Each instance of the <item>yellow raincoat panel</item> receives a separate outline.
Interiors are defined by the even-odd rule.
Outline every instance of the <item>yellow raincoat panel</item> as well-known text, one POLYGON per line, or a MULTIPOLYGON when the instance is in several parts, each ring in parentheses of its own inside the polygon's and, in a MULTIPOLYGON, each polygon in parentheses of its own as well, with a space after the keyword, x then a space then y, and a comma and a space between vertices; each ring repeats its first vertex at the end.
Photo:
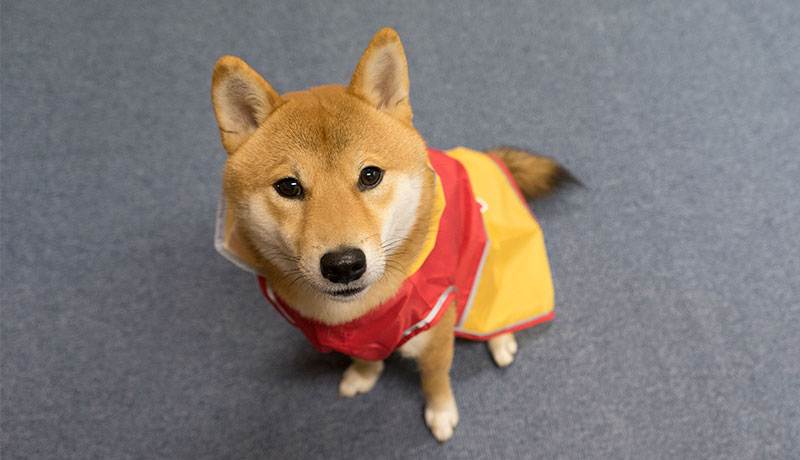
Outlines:
POLYGON ((467 171, 476 199, 481 206, 483 221, 489 242, 485 250, 483 262, 472 290, 470 298, 457 326, 456 333, 462 337, 484 340, 503 332, 510 332, 534 325, 553 318, 554 295, 550 271, 541 228, 507 174, 504 166, 500 166, 494 157, 460 147, 446 153, 461 163, 467 171))

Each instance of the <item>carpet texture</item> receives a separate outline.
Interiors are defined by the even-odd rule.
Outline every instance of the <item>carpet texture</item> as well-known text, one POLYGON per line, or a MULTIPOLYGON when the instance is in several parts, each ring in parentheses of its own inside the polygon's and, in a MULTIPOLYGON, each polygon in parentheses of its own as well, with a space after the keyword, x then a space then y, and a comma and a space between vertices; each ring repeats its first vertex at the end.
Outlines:
POLYGON ((2 2, 1 92, 2 204, 1 352, 2 458, 796 458, 800 456, 800 29, 800 6, 793 0, 754 3, 745 1, 405 2, 197 2, 9 1, 2 2), (483 345, 458 341, 452 376, 462 420, 447 445, 438 446, 423 423, 421 393, 414 363, 393 356, 374 391, 352 400, 337 399, 337 383, 348 359, 318 353, 264 301, 253 278, 216 254, 211 244, 224 155, 210 104, 210 75, 216 59, 228 53, 244 58, 281 93, 330 82, 346 83, 371 35, 386 25, 398 30, 408 56, 415 124, 433 148, 520 145, 557 158, 587 185, 533 204, 546 236, 556 290, 556 322, 519 334, 521 352, 510 369, 497 370, 483 345))

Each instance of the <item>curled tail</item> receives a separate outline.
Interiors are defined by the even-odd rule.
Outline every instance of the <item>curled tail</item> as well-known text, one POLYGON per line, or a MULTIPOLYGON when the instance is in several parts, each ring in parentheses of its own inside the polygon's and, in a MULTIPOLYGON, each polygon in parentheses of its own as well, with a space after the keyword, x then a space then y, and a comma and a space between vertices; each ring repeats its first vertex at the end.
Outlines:
POLYGON ((527 151, 511 147, 498 147, 485 152, 497 156, 506 166, 525 197, 530 199, 544 197, 560 186, 568 184, 583 185, 570 172, 551 158, 537 155, 527 151))

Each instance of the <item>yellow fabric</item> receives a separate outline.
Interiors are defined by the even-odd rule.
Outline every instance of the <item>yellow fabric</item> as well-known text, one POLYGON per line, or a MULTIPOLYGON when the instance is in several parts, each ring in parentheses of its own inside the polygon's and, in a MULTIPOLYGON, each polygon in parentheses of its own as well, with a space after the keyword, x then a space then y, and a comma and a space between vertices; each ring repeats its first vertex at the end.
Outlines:
POLYGON ((529 211, 528 204, 522 201, 499 166, 485 154, 460 147, 446 152, 466 168, 477 201, 481 203, 483 220, 489 241, 489 245, 477 287, 473 287, 472 302, 462 316, 457 331, 480 336, 496 332, 550 313, 554 302, 552 281, 541 229, 529 211))

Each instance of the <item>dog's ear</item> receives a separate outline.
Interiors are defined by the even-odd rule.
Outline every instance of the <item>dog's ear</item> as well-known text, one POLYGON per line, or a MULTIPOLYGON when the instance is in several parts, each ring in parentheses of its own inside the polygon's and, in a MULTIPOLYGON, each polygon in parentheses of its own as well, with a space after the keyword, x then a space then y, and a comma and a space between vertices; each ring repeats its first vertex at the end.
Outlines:
POLYGON ((212 102, 221 135, 223 147, 230 154, 234 153, 250 136, 255 130, 282 101, 279 96, 265 80, 242 60, 233 56, 224 56, 218 60, 214 69, 212 80, 212 102))
POLYGON ((409 101, 409 81, 406 57, 399 37, 395 31, 389 28, 384 28, 374 36, 362 56, 351 79, 350 86, 350 91, 379 109, 401 120, 410 122, 413 117, 409 101))

